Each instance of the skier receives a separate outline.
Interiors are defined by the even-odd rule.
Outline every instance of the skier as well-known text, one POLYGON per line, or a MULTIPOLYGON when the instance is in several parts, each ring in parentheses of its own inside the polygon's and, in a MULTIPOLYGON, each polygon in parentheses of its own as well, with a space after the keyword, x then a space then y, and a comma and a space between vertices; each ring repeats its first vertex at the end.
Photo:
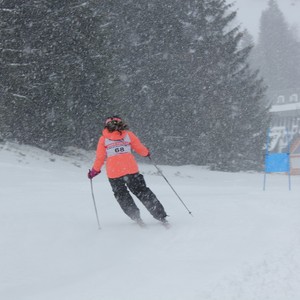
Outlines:
POLYGON ((133 199, 130 193, 131 192, 140 200, 154 218, 166 225, 168 222, 166 219, 167 215, 162 205, 155 195, 146 185, 143 175, 139 173, 138 165, 131 151, 133 150, 143 157, 150 157, 149 150, 143 145, 135 134, 127 129, 128 127, 119 116, 114 116, 106 119, 105 126, 102 132, 102 135, 99 140, 96 152, 96 158, 92 168, 88 173, 88 178, 91 179, 100 173, 106 159, 106 172, 115 197, 123 211, 127 215, 141 226, 145 225, 140 216, 140 212, 133 199))

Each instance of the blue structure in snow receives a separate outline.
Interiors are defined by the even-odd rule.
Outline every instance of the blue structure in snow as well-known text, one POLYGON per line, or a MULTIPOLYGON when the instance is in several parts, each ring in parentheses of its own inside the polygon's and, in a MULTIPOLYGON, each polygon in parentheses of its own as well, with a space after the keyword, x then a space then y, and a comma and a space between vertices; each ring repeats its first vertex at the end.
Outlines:
POLYGON ((281 172, 288 173, 288 178, 289 190, 291 190, 290 168, 290 145, 289 136, 287 132, 288 145, 287 152, 281 153, 269 153, 270 137, 270 128, 267 133, 266 153, 265 154, 265 165, 264 184, 263 188, 265 191, 266 183, 266 174, 269 173, 279 173, 281 172))

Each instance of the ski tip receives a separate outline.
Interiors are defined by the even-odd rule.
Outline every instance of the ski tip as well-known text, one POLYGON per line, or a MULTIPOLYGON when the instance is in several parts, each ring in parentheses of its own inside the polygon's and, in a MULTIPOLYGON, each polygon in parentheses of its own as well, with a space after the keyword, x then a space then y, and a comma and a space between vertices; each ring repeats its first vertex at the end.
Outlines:
POLYGON ((160 224, 166 228, 166 229, 170 229, 171 225, 170 224, 167 220, 163 219, 165 220, 160 221, 160 224))
POLYGON ((136 220, 135 219, 136 224, 140 227, 142 228, 146 228, 147 226, 145 222, 140 218, 136 220))

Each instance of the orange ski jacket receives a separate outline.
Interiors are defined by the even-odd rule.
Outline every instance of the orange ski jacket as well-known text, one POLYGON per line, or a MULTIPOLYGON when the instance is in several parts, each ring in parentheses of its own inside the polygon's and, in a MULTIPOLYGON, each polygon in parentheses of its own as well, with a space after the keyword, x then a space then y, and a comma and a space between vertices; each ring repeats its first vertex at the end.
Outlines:
POLYGON ((130 131, 126 130, 119 132, 120 131, 109 132, 106 128, 102 131, 102 135, 99 140, 96 152, 96 158, 93 167, 96 171, 100 171, 104 164, 106 159, 106 172, 108 178, 116 178, 124 176, 130 174, 134 174, 139 172, 138 166, 133 154, 130 152, 133 150, 142 156, 146 156, 149 154, 149 150, 145 147, 134 133, 130 131))

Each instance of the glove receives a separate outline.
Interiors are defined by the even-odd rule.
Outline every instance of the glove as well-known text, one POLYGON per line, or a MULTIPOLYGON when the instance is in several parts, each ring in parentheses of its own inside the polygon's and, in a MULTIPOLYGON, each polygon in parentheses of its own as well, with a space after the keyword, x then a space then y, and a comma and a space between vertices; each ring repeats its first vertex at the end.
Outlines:
POLYGON ((150 156, 151 154, 150 155, 150 150, 148 148, 148 154, 145 156, 151 158, 150 156))
POLYGON ((101 171, 97 171, 93 168, 90 170, 89 171, 87 175, 89 179, 91 179, 101 173, 101 171))

